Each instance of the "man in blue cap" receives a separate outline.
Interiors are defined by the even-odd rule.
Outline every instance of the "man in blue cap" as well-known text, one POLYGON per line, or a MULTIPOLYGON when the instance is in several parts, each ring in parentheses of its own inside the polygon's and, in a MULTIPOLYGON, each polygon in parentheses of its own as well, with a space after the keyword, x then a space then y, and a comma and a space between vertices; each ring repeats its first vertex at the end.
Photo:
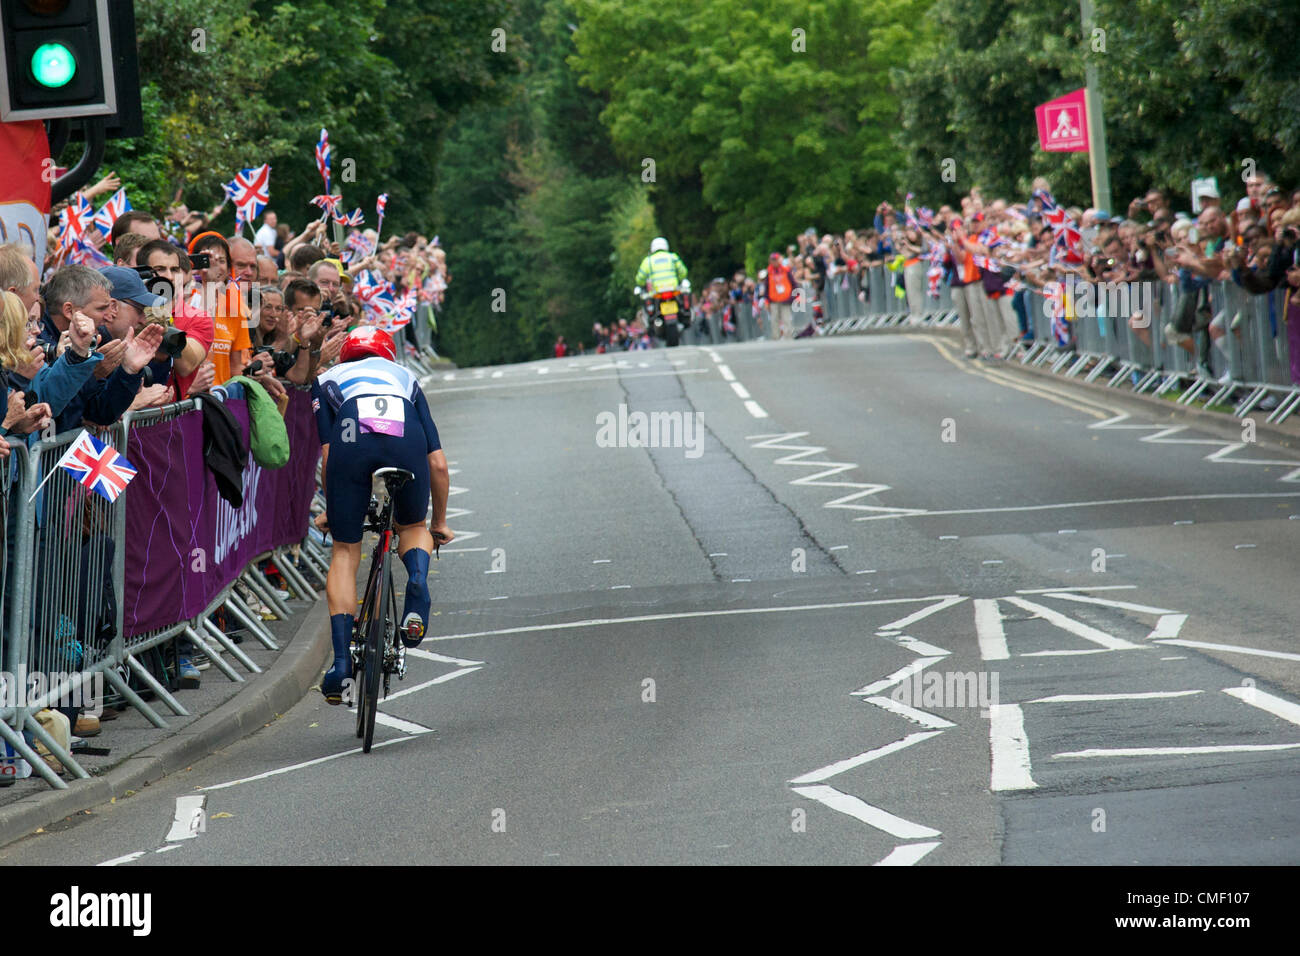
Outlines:
MULTIPOLYGON (((162 341, 163 327, 151 323, 137 333, 129 328, 121 339, 102 344, 98 350, 102 358, 94 374, 56 417, 56 432, 82 427, 83 418, 100 425, 113 425, 134 401, 142 383, 142 370, 154 357, 162 341)), ((119 304, 125 300, 137 307, 143 294, 145 307, 158 304, 162 297, 150 296, 139 277, 133 270, 119 267, 106 267, 102 273, 85 266, 69 265, 58 270, 45 287, 46 315, 42 318, 40 341, 58 345, 78 312, 90 317, 99 326, 117 324, 119 304), (131 297, 119 300, 118 295, 131 297)))

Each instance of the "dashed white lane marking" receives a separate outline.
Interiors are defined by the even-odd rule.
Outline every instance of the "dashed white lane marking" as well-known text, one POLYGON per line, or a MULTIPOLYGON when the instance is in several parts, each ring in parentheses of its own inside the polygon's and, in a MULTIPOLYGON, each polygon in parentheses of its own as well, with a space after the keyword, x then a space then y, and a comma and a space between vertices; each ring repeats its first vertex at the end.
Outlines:
POLYGON ((1261 752, 1300 749, 1300 743, 1286 744, 1236 745, 1149 748, 1118 748, 1108 749, 1098 748, 1053 754, 1054 758, 1076 758, 1146 756, 1175 756, 1208 754, 1261 752))
POLYGON ((1022 708, 1015 704, 992 704, 990 708, 990 738, 991 768, 990 789, 996 792, 1036 789, 1037 785, 1032 778, 1030 756, 1022 708))
POLYGON ((731 385, 732 390, 743 400, 747 400, 751 398, 750 394, 741 383, 733 381, 731 385))
POLYGON ((1070 618, 1048 607, 1017 597, 1006 597, 1007 602, 1028 611, 1051 624, 1110 650, 1133 649, 1141 646, 1111 635, 1083 623, 1070 618))
POLYGON ((133 862, 141 857, 145 855, 145 851, 137 851, 102 862, 96 865, 101 867, 110 866, 117 866, 133 862))
POLYGON ((873 827, 901 839, 933 838, 941 835, 939 831, 911 822, 826 785, 791 788, 795 792, 855 818, 873 827))
POLYGON ((998 609, 996 599, 975 599, 974 604, 975 622, 978 646, 983 660, 1006 660, 1010 657, 1002 622, 1002 617, 998 609))
POLYGON ((889 675, 863 687, 856 691, 851 692, 850 696, 868 696, 878 694, 882 691, 911 677, 933 663, 944 659, 944 655, 929 657, 919 658, 889 675))
POLYGON ((1246 543, 1248 544, 1240 544, 1234 545, 1234 549, 1238 550, 1247 549, 1252 549, 1257 548, 1255 544, 1246 543))
POLYGON ((767 418, 768 414, 757 402, 752 400, 745 400, 745 408, 751 415, 757 419, 767 418))
POLYGON ((723 552, 719 552, 715 553, 711 553, 707 556, 711 557, 715 557, 728 556, 728 554, 723 552))
MULTIPOLYGON (((362 753, 362 747, 357 747, 348 750, 307 761, 268 771, 248 777, 213 785, 197 788, 203 791, 213 791, 270 778, 347 756, 362 753)), ((417 739, 413 736, 405 736, 374 743, 372 749, 417 739)))
POLYGON ((981 561, 982 565, 1001 565, 1004 563, 1003 560, 991 559, 981 561))
POLYGON ((1223 692, 1240 700, 1249 705, 1257 708, 1296 725, 1300 725, 1300 705, 1252 687, 1233 687, 1225 689, 1223 692))
POLYGON ((939 716, 923 711, 887 697, 875 696, 864 698, 868 702, 907 719, 922 726, 934 729, 946 729, 957 725, 939 716))
POLYGON ((912 866, 941 844, 937 841, 900 845, 883 859, 877 862, 874 866, 912 866))
POLYGON ((1177 646, 1239 653, 1249 655, 1267 657, 1286 660, 1300 661, 1300 654, 1240 646, 1197 641, 1182 639, 1157 639, 1154 643, 1177 646))
POLYGON ((1026 701, 1023 703, 1063 703, 1152 699, 1175 698, 1201 694, 1202 690, 1187 690, 1179 691, 1096 694, 1062 694, 1026 701))
POLYGON ((920 598, 895 598, 802 605, 723 609, 666 613, 613 618, 588 619, 579 621, 525 626, 432 637, 425 640, 442 641, 458 640, 477 637, 506 635, 659 621, 739 615, 828 610, 935 601, 940 603, 926 610, 928 614, 964 600, 964 596, 937 595, 920 598))
POLYGON ((452 381, 456 379, 455 373, 447 373, 443 375, 443 381, 452 381))
POLYGON ((550 369, 543 367, 538 367, 537 370, 538 374, 541 375, 548 374, 550 369))
POLYGON ((610 589, 630 589, 632 586, 628 584, 619 585, 611 586, 610 589))
POLYGON ((941 731, 933 730, 913 733, 901 739, 850 758, 844 759, 789 781, 790 785, 798 785, 820 783, 834 776, 903 749, 914 744, 938 735, 941 731))
POLYGON ((1076 534, 1078 530, 1072 529, 1061 529, 1063 530, 1058 530, 1058 534, 1064 535, 1067 534, 1076 534))
POLYGON ((502 378, 505 372, 498 370, 491 373, 491 378, 496 379, 502 378))
POLYGON ((431 686, 437 685, 479 670, 480 666, 462 668, 421 683, 392 694, 385 698, 383 702, 387 703, 431 686))
POLYGON ((847 549, 849 547, 846 545, 841 545, 837 546, 833 546, 828 549, 830 551, 834 551, 847 549))
POLYGON ((166 842, 194 839, 202 832, 205 816, 206 795, 188 795, 177 797, 172 825, 165 838, 166 842))
POLYGON ((611 559, 595 559, 591 562, 594 564, 602 564, 611 563, 611 559))
POLYGON ((874 569, 865 569, 854 572, 858 575, 867 574, 872 574, 879 573, 874 569))
POLYGON ((728 382, 734 382, 736 377, 726 364, 718 366, 718 370, 723 379, 728 382))

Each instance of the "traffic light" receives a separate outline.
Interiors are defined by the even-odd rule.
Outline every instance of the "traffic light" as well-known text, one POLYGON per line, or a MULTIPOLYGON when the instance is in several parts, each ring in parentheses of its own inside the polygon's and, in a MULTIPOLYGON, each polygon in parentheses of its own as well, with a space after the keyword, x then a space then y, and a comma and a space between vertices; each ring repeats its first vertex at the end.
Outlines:
POLYGON ((0 122, 69 117, 109 116, 118 112, 109 0, 0 0, 0 118, 0 122))

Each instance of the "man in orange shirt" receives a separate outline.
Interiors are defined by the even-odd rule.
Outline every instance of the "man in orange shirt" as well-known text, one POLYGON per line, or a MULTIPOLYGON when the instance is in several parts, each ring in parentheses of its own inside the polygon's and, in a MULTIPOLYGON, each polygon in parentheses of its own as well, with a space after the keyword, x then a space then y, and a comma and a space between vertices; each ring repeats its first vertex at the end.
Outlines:
POLYGON ((204 294, 205 310, 213 316, 215 326, 213 343, 209 356, 215 370, 215 383, 220 384, 241 373, 248 362, 251 343, 248 329, 250 312, 239 283, 230 281, 230 249, 225 239, 216 233, 205 233, 194 238, 189 246, 191 254, 207 253, 210 260, 208 267, 197 272, 204 294))

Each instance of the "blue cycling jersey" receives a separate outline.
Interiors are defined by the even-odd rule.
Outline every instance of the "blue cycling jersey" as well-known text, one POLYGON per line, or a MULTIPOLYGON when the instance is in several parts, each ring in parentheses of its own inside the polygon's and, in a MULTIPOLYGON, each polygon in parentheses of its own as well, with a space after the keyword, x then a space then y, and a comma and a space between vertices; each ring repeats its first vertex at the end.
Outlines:
POLYGON ((420 434, 424 441, 426 454, 441 448, 436 426, 416 377, 407 369, 384 358, 374 356, 340 364, 321 374, 312 385, 313 409, 316 415, 321 444, 331 443, 344 420, 354 421, 361 431, 403 436, 412 432, 420 434), (393 399, 402 404, 389 407, 393 399), (405 413, 408 406, 414 416, 405 413))

